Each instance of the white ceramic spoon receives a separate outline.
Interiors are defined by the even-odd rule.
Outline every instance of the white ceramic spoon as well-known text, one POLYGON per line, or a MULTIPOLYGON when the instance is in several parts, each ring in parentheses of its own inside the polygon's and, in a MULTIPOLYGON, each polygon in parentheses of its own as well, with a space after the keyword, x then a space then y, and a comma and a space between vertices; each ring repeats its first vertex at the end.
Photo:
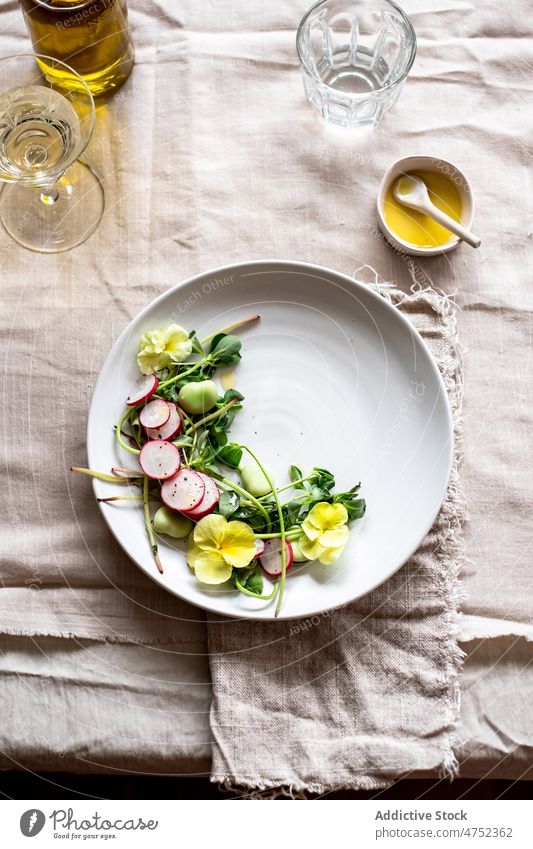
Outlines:
POLYGON ((408 207, 424 213, 441 225, 455 234, 474 248, 478 248, 482 241, 469 230, 435 206, 430 199, 426 185, 422 179, 414 175, 402 175, 393 185, 393 196, 400 203, 408 207))

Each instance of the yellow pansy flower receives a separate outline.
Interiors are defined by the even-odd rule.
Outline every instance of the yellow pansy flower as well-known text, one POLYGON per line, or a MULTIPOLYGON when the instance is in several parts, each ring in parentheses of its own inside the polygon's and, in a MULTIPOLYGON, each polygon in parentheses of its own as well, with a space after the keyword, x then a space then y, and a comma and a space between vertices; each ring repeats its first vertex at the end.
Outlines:
POLYGON ((187 331, 179 325, 173 324, 166 328, 145 332, 141 340, 137 361, 142 374, 151 374, 168 366, 172 363, 184 362, 192 353, 192 342, 187 331))
POLYGON ((254 532, 250 526, 240 521, 229 521, 221 515, 211 514, 198 522, 190 539, 187 554, 187 563, 193 570, 199 581, 208 584, 222 584, 231 577, 233 567, 242 568, 248 566, 257 553, 254 532))
POLYGON ((347 526, 348 514, 344 504, 329 504, 325 502, 320 502, 313 507, 302 524, 303 535, 298 539, 298 545, 301 552, 308 560, 318 560, 322 563, 328 565, 336 561, 340 556, 349 537, 349 531, 347 526))

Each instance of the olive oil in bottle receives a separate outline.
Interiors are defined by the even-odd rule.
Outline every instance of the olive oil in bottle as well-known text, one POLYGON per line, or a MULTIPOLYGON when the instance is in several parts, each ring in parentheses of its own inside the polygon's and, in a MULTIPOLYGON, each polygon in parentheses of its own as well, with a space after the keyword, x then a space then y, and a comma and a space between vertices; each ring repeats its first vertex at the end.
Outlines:
MULTIPOLYGON (((128 24, 126 0, 91 0, 85 3, 78 0, 19 0, 22 8, 35 53, 58 59, 69 65, 83 78, 94 96, 119 88, 128 78, 134 63, 134 51, 128 24)), ((77 88, 76 78, 69 75, 67 71, 39 59, 41 70, 51 82, 69 88, 77 88)))

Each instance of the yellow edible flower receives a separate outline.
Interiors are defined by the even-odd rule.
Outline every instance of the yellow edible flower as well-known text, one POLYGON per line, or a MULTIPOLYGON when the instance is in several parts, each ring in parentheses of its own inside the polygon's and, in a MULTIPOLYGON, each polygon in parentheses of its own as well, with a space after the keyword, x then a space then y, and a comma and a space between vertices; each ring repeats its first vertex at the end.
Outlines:
POLYGON ((211 514, 198 522, 190 539, 187 554, 187 563, 194 571, 198 580, 206 584, 221 584, 228 580, 232 573, 232 568, 243 568, 248 566, 257 553, 254 532, 250 526, 240 521, 229 521, 221 515, 211 514))
POLYGON ((347 526, 348 514, 344 504, 329 504, 325 502, 320 502, 313 507, 302 524, 303 535, 297 540, 301 553, 309 560, 318 560, 322 563, 328 565, 336 561, 340 556, 349 537, 349 531, 347 526))
POLYGON ((192 343, 186 330, 179 325, 173 324, 166 328, 146 332, 141 339, 140 348, 137 360, 140 369, 143 374, 151 374, 168 366, 172 363, 181 363, 191 355, 192 349, 192 343))

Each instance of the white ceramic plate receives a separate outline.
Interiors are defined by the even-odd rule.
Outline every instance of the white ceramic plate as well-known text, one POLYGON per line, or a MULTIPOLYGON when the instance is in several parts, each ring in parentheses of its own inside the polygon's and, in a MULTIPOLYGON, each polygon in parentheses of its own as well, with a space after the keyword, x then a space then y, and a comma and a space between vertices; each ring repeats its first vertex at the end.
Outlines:
MULTIPOLYGON (((366 594, 397 571, 418 546, 433 523, 445 494, 452 458, 452 420, 447 395, 438 369, 423 340, 401 313, 373 291, 334 271, 300 263, 268 261, 239 264, 211 271, 175 286, 148 306, 121 335, 106 360, 95 389, 88 422, 88 454, 90 467, 103 472, 118 464, 131 467, 136 458, 118 449, 111 432, 137 374, 136 355, 142 332, 175 322, 196 330, 201 338, 241 317, 258 312, 262 321, 242 332, 243 360, 236 368, 237 386, 247 400, 232 429, 232 439, 249 444, 273 471, 279 486, 287 481, 288 466, 293 463, 306 470, 318 465, 334 472, 338 489, 344 490, 361 480, 368 513, 354 525, 344 553, 334 566, 314 564, 290 571, 280 618, 309 616, 347 603, 366 594)), ((202 587, 186 565, 182 545, 161 541, 161 557, 165 572, 158 575, 145 532, 141 508, 134 504, 117 506, 102 505, 102 514, 122 548, 144 572, 170 592, 198 606, 227 616, 272 619, 275 604, 258 601, 222 587, 202 587)), ((100 498, 115 493, 114 485, 94 481, 95 492, 100 498)))

